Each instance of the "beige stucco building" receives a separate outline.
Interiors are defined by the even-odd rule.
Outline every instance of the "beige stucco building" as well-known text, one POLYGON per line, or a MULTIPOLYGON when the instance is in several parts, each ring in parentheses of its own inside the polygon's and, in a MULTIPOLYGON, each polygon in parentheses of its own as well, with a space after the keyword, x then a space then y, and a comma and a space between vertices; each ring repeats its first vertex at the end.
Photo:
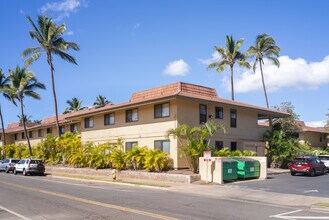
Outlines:
MULTIPOLYGON (((180 168, 187 167, 186 161, 183 157, 179 149, 179 141, 172 136, 167 135, 168 131, 176 128, 182 124, 187 124, 191 126, 198 126, 208 120, 224 124, 226 128, 226 134, 221 130, 215 134, 211 141, 211 146, 218 149, 226 147, 232 150, 252 150, 257 152, 257 155, 264 156, 264 146, 263 135, 265 131, 271 129, 267 126, 261 126, 258 122, 263 119, 274 118, 287 117, 288 114, 274 110, 220 98, 214 89, 206 87, 180 82, 170 84, 138 92, 132 94, 131 98, 128 102, 96 108, 91 108, 60 116, 60 121, 62 132, 78 130, 82 141, 87 142, 102 143, 106 142, 115 143, 118 138, 123 138, 125 150, 129 150, 133 145, 143 146, 147 146, 151 149, 158 148, 169 153, 173 159, 175 168, 180 168)), ((43 120, 41 124, 33 124, 28 126, 32 146, 41 141, 45 134, 51 132, 56 135, 55 117, 43 120)), ((27 141, 22 137, 23 129, 18 123, 9 125, 6 131, 7 143, 24 143, 27 141)))
POLYGON ((300 129, 298 136, 298 139, 300 143, 306 143, 306 142, 312 146, 310 147, 320 148, 324 148, 329 147, 329 130, 327 130, 323 128, 317 128, 308 126, 303 122, 301 121, 297 123, 300 129))

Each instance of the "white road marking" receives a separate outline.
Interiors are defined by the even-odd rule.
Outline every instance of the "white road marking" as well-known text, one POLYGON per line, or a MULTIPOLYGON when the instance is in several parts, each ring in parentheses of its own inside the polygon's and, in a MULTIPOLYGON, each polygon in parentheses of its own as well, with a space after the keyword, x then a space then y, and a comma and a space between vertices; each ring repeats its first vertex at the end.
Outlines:
POLYGON ((303 193, 307 193, 320 192, 317 190, 307 190, 303 191, 303 193))
POLYGON ((269 216, 271 218, 285 219, 290 220, 303 219, 308 220, 306 219, 315 220, 329 220, 329 216, 287 216, 290 214, 296 213, 299 212, 303 211, 301 210, 296 210, 294 211, 288 212, 275 215, 269 216))
POLYGON ((6 208, 2 206, 0 206, 0 210, 1 209, 10 213, 24 220, 30 220, 30 219, 20 214, 6 208))

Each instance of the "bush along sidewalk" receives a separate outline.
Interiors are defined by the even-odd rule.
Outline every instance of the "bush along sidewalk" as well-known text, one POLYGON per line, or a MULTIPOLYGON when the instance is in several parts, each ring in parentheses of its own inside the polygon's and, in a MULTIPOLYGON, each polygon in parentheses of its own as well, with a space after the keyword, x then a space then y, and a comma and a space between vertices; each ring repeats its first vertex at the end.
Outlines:
MULTIPOLYGON (((142 147, 134 146, 131 151, 123 152, 123 139, 119 139, 115 145, 107 143, 96 145, 91 143, 83 144, 78 136, 78 133, 67 132, 59 138, 49 134, 37 145, 32 148, 33 157, 43 159, 46 164, 54 165, 59 164, 82 168, 83 167, 89 167, 97 169, 108 168, 113 168, 119 170, 131 169, 138 170, 145 169, 152 172, 159 172, 166 171, 172 168, 173 161, 168 154, 157 149, 153 150, 148 149, 148 147, 142 147)), ((29 157, 29 151, 26 145, 22 144, 17 145, 11 144, 2 147, 0 151, 9 158, 17 158, 19 159, 29 157)))

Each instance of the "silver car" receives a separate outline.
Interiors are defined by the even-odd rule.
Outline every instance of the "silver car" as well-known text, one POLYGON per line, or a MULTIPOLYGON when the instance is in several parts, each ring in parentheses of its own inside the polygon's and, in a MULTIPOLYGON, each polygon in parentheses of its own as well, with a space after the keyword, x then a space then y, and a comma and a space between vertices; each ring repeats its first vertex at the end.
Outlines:
POLYGON ((22 159, 15 165, 13 173, 16 175, 19 171, 20 172, 25 176, 29 174, 35 174, 44 175, 45 171, 45 167, 42 160, 38 159, 34 159, 26 158, 27 159, 22 159))
POLYGON ((8 159, 4 159, 2 162, 1 164, 0 162, 0 172, 5 171, 7 173, 11 171, 12 171, 13 173, 15 164, 19 162, 19 159, 7 158, 8 159))
POLYGON ((328 172, 329 170, 329 155, 320 155, 318 156, 320 160, 324 163, 327 169, 328 172))

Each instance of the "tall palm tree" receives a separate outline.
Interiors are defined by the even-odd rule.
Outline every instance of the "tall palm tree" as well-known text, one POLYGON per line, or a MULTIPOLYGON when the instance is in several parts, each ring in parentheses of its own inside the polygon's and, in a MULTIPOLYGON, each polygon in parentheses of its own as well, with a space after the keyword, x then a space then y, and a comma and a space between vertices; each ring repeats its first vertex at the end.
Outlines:
MULTIPOLYGON (((0 91, 6 99, 10 99, 10 97, 6 91, 9 87, 9 80, 3 73, 1 68, 0 70, 0 91)), ((0 106, 0 117, 2 129, 3 140, 3 144, 5 147, 6 143, 6 140, 4 124, 2 112, 1 105, 0 106)))
MULTIPOLYGON (((33 73, 24 68, 20 68, 18 65, 15 70, 9 70, 10 76, 9 74, 10 86, 10 90, 9 90, 11 94, 20 104, 21 115, 21 119, 24 119, 25 114, 24 113, 24 105, 23 101, 25 97, 32 97, 32 98, 40 100, 41 99, 40 95, 36 92, 34 90, 39 88, 40 89, 45 89, 45 85, 41 83, 38 81, 33 73)), ((32 151, 30 142, 29 137, 27 134, 27 132, 25 120, 22 120, 24 129, 25 136, 27 139, 29 149, 30 157, 32 157, 32 151)))
POLYGON ((241 39, 236 42, 235 41, 232 36, 227 35, 226 38, 226 47, 219 47, 215 46, 214 49, 218 52, 221 57, 221 60, 210 64, 208 65, 208 69, 216 68, 216 71, 219 73, 225 70, 225 69, 228 65, 230 67, 231 75, 231 91, 232 99, 234 102, 234 82, 233 78, 234 70, 234 66, 237 62, 238 65, 249 69, 251 67, 249 63, 245 61, 246 56, 245 55, 245 54, 239 51, 245 39, 241 39))
POLYGON ((247 52, 250 55, 255 57, 255 60, 253 64, 253 70, 255 73, 257 61, 259 63, 259 67, 261 72, 262 82, 266 103, 267 108, 269 108, 268 98, 267 94, 266 89, 264 78, 262 65, 264 65, 264 58, 266 58, 270 60, 278 67, 280 67, 280 63, 278 59, 275 57, 278 57, 280 52, 280 48, 277 46, 275 41, 273 38, 266 34, 261 34, 256 37, 256 41, 254 46, 250 46, 250 47, 247 52))
POLYGON ((74 97, 74 98, 71 99, 73 100, 67 100, 66 102, 69 106, 67 107, 63 113, 64 114, 65 114, 77 111, 84 109, 86 108, 84 107, 82 107, 82 100, 77 99, 79 98, 74 97))
POLYGON ((108 100, 107 99, 105 96, 102 96, 100 95, 96 97, 96 101, 92 104, 96 107, 102 107, 108 104, 112 104, 112 102, 108 100))
POLYGON ((39 47, 35 47, 24 50, 22 54, 23 58, 30 56, 25 62, 25 67, 29 66, 33 62, 41 57, 41 52, 46 52, 47 61, 50 68, 52 87, 52 92, 53 94, 55 111, 57 131, 58 131, 58 136, 60 136, 60 133, 58 115, 57 98, 56 96, 54 74, 53 55, 57 55, 64 60, 77 65, 75 58, 65 52, 70 49, 79 50, 79 46, 75 43, 71 42, 66 42, 62 36, 66 29, 66 26, 63 24, 57 27, 53 22, 51 18, 49 18, 45 15, 46 16, 38 16, 38 26, 34 23, 31 17, 27 16, 28 21, 29 21, 33 28, 29 33, 32 39, 36 39, 39 44, 39 47))

